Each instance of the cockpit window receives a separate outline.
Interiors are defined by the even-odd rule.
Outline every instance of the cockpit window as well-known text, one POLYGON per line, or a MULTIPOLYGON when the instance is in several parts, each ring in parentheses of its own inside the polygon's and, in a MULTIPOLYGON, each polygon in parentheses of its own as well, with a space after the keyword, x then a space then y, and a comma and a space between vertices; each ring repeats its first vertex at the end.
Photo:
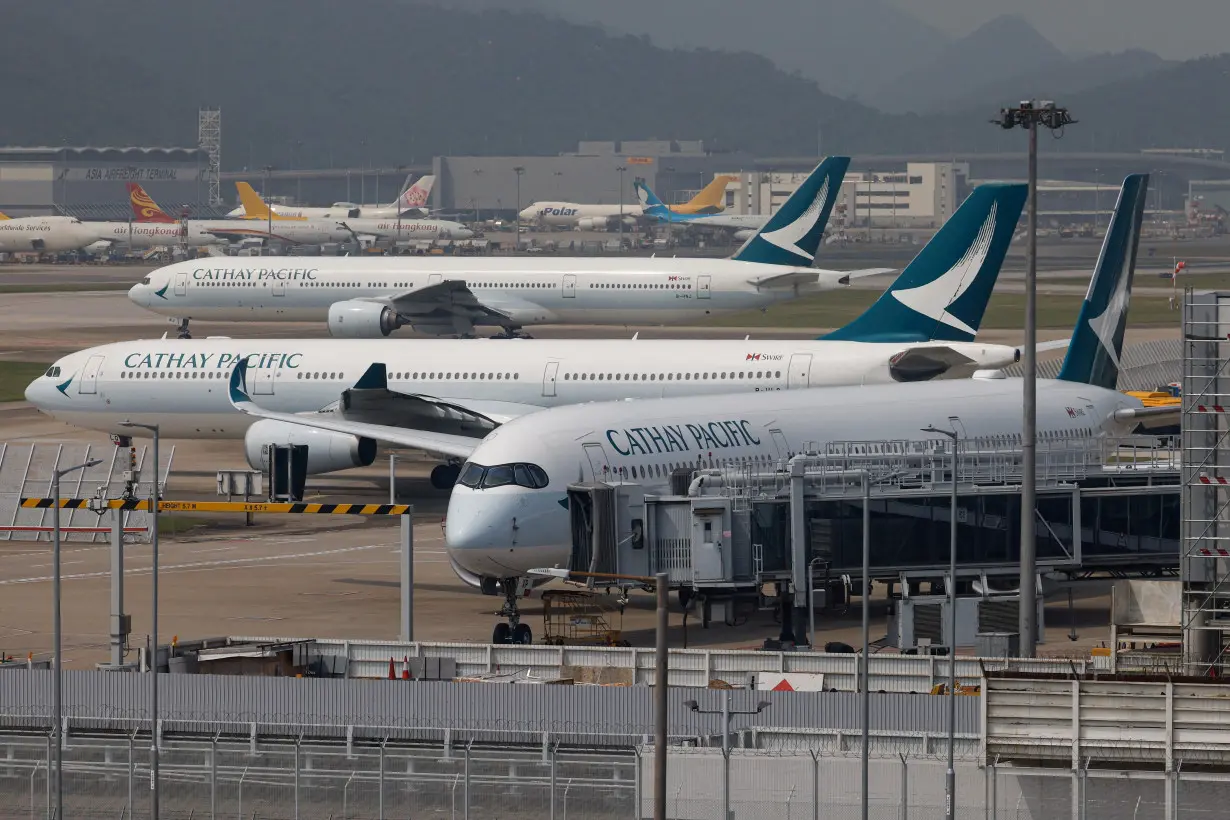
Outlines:
POLYGON ((61 368, 58 366, 52 366, 46 371, 45 376, 50 377, 59 377, 61 374, 61 368))
POLYGON ((142 284, 145 285, 150 285, 152 282, 152 278, 148 276, 147 276, 142 279, 142 284))
POLYGON ((458 481, 460 485, 476 489, 478 488, 481 482, 485 468, 479 465, 467 462, 461 471, 458 481))
POLYGON ((523 463, 484 466, 468 461, 463 467, 458 480, 458 484, 474 489, 483 489, 513 485, 534 489, 542 489, 548 486, 550 480, 544 469, 535 464, 523 463))

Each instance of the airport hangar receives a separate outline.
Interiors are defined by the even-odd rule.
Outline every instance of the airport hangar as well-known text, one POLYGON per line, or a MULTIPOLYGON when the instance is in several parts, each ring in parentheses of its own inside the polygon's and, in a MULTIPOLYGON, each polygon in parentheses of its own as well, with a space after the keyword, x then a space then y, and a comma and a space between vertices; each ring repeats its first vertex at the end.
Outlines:
POLYGON ((204 172, 207 162, 206 154, 196 147, 0 147, 0 210, 11 217, 34 215, 64 214, 93 219, 128 219, 131 214, 126 186, 130 182, 139 182, 163 208, 174 214, 187 207, 193 215, 206 216, 199 204, 207 200, 204 172))

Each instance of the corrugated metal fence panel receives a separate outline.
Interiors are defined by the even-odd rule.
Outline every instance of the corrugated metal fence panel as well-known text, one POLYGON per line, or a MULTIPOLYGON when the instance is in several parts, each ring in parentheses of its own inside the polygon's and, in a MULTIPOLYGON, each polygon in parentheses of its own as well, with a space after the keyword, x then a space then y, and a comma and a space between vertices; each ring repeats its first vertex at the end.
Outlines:
MULTIPOLYGON (((646 687, 606 687, 241 677, 198 675, 162 675, 159 679, 160 716, 167 728, 247 729, 253 723, 266 727, 263 732, 275 733, 275 726, 293 727, 295 731, 333 736, 350 725, 393 736, 449 730, 456 736, 543 735, 589 736, 591 742, 611 743, 599 736, 648 736, 654 732, 653 689, 646 687)), ((64 710, 72 725, 122 729, 148 720, 149 677, 142 675, 70 670, 65 673, 64 710)), ((760 715, 734 718, 734 731, 756 727, 858 729, 858 695, 848 693, 730 691, 734 710, 754 709, 761 700, 770 704, 760 715)), ((944 697, 872 693, 872 731, 913 733, 944 731, 948 722, 944 697)), ((52 671, 31 671, 0 676, 0 725, 45 725, 51 711, 52 671)), ((720 710, 725 690, 671 689, 670 734, 683 737, 721 735, 721 715, 697 714, 683 703, 695 699, 702 710, 720 710)), ((980 719, 978 697, 958 697, 958 733, 977 733, 980 719)))
MULTIPOLYGON (((563 666, 634 668, 636 684, 653 684, 654 651, 643 648, 571 647, 466 644, 462 643, 411 643, 315 639, 315 651, 322 655, 346 657, 349 678, 386 678, 390 659, 399 664, 404 657, 447 657, 456 659, 458 677, 526 671, 536 677, 548 679, 559 677, 563 666)), ((670 685, 704 687, 713 679, 744 686, 755 672, 805 673, 824 674, 824 688, 852 692, 857 690, 857 656, 822 653, 670 649, 670 685)), ((935 684, 948 681, 948 661, 942 657, 884 654, 870 657, 870 690, 890 692, 929 692, 935 684)), ((1035 659, 1023 660, 956 658, 958 679, 967 684, 979 683, 983 669, 1070 673, 1074 668, 1083 673, 1086 661, 1035 659)), ((280 643, 299 639, 267 636, 231 638, 236 643, 280 643)))

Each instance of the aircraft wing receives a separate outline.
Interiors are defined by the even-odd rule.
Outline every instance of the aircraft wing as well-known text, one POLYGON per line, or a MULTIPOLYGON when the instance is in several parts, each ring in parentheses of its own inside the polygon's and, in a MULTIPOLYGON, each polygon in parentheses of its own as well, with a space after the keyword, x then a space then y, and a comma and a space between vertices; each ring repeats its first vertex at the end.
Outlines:
POLYGON ((1071 338, 1065 338, 1036 344, 1035 350, 1039 352, 1062 349, 1069 347, 1071 343, 1071 338))
POLYGON ((813 286, 832 287, 848 285, 851 279, 893 272, 893 269, 877 268, 843 272, 801 267, 797 268, 783 268, 782 272, 746 280, 759 288, 778 289, 803 288, 813 286))
POLYGON ((419 395, 396 393, 387 389, 387 370, 382 363, 373 364, 352 388, 345 391, 338 403, 311 414, 295 414, 266 410, 252 401, 244 389, 247 366, 246 361, 240 361, 231 377, 229 394, 233 406, 248 415, 372 439, 383 443, 412 448, 451 457, 465 458, 491 430, 505 421, 542 408, 506 402, 467 402, 447 401, 419 395))
POLYGON ((987 359, 977 360, 949 346, 940 343, 936 345, 911 347, 893 356, 889 362, 890 375, 897 381, 905 382, 929 380, 941 377, 948 378, 969 377, 975 370, 988 369, 998 369, 1012 364, 1019 359, 1019 350, 1003 346, 1004 355, 1002 360, 987 359))
POLYGON ((1115 411, 1114 415, 1115 421, 1129 421, 1136 420, 1149 425, 1154 425, 1160 421, 1168 421, 1172 416, 1175 420, 1182 414, 1181 405, 1177 404, 1150 407, 1124 408, 1115 411))
POLYGON ((510 316, 496 308, 482 303, 463 280, 446 280, 390 297, 386 302, 411 325, 419 324, 450 325, 460 333, 472 332, 474 324, 502 324, 510 316))

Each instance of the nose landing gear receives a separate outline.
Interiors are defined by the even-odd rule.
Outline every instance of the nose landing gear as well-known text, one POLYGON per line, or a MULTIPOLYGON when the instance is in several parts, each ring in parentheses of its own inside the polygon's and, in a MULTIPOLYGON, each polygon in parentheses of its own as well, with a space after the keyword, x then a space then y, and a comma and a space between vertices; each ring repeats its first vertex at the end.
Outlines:
POLYGON ((530 645, 533 640, 532 631, 528 624, 522 623, 517 602, 518 598, 528 594, 532 586, 528 577, 503 579, 499 582, 505 601, 500 611, 496 613, 498 617, 507 618, 507 622, 498 623, 493 630, 492 644, 513 644, 530 645))
POLYGON ((192 339, 189 329, 189 319, 184 318, 179 320, 177 331, 177 339, 192 339))

